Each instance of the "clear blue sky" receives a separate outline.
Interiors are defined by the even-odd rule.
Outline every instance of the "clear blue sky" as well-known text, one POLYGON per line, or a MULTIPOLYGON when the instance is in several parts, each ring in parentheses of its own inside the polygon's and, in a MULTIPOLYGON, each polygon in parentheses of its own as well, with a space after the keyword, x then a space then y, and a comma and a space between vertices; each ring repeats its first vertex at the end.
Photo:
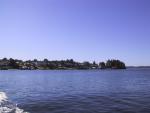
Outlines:
POLYGON ((0 0, 0 58, 6 57, 11 58, 9 57, 27 60, 28 59, 35 59, 33 58, 42 59, 47 58, 51 60, 55 60, 68 59, 72 58, 78 61, 94 61, 92 60, 100 61, 104 61, 110 58, 116 58, 124 61, 128 65, 150 65, 150 0, 0 0))

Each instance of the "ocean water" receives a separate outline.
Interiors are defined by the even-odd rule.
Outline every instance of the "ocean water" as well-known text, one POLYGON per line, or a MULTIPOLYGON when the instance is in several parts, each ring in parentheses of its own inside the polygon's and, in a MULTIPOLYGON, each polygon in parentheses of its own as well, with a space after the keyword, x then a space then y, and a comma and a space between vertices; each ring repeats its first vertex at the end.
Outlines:
POLYGON ((47 70, 42 71, 38 70, 32 71, 26 71, 12 70, 0 71, 0 113, 150 113, 150 69, 143 68, 132 68, 134 69, 120 70, 51 70, 47 70))

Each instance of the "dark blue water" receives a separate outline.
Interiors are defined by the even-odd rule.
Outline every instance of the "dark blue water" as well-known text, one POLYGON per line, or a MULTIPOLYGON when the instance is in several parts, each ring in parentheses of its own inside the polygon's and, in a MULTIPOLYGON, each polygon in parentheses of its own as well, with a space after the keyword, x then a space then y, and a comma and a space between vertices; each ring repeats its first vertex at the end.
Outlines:
POLYGON ((17 103, 20 108, 31 113, 150 113, 150 69, 129 69, 125 70, 82 70, 46 71, 22 71, 14 70, 4 71, 0 71, 0 91, 5 92, 9 98, 13 103, 17 103))

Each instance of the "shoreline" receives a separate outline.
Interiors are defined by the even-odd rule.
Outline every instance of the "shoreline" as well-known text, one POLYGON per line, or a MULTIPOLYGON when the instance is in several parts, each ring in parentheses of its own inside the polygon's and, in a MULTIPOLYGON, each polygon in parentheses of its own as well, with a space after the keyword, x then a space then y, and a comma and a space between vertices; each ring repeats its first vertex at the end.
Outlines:
POLYGON ((24 61, 22 60, 15 59, 9 58, 11 59, 4 58, 2 59, 0 59, 0 70, 16 69, 23 70, 38 70, 36 69, 45 70, 72 70, 76 69, 80 70, 97 69, 126 69, 126 67, 125 63, 119 60, 113 60, 115 59, 109 60, 107 60, 106 62, 102 62, 96 63, 94 60, 92 63, 88 61, 80 62, 75 61, 72 59, 63 60, 59 60, 51 61, 47 59, 45 59, 41 61, 37 60, 38 59, 24 61))

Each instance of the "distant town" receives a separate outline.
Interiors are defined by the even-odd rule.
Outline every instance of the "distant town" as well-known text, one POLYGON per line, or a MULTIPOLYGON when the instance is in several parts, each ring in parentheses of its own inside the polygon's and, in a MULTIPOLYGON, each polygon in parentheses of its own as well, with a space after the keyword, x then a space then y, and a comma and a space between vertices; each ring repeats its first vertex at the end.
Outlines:
POLYGON ((45 59, 42 61, 36 60, 38 59, 24 61, 16 59, 11 59, 13 58, 8 59, 6 58, 2 58, 4 59, 0 59, 0 70, 16 69, 23 70, 67 70, 71 69, 69 70, 78 69, 86 69, 84 70, 89 69, 126 69, 126 67, 125 63, 119 60, 108 60, 105 62, 101 62, 97 63, 94 61, 91 63, 87 61, 83 62, 77 62, 72 59, 63 60, 57 61, 58 60, 52 61, 47 60, 49 59, 45 59))

